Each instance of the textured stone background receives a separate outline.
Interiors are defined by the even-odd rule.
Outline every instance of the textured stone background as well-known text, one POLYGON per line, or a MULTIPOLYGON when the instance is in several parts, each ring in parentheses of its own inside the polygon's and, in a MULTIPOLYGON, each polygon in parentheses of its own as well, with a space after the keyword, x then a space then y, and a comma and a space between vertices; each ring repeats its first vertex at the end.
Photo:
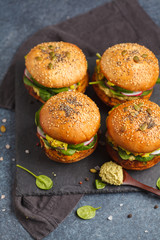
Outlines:
MULTIPOLYGON (((95 195, 88 195, 84 196, 73 211, 55 231, 44 239, 49 240, 54 239, 58 240, 62 239, 69 240, 73 239, 82 240, 88 239, 99 240, 107 239, 120 240, 135 240, 139 239, 152 240, 160 240, 160 230, 159 226, 160 218, 160 207, 154 210, 154 206, 160 204, 159 198, 147 193, 140 192, 138 193, 95 195), (101 206, 102 208, 98 210, 95 218, 89 221, 80 220, 76 215, 76 209, 84 205, 91 205, 96 207, 101 206), (112 221, 107 220, 109 216, 112 216, 112 221), (131 213, 133 218, 126 218, 131 213)), ((83 0, 79 1, 59 0, 26 0, 0 0, 0 81, 2 81, 13 56, 17 49, 23 41, 38 30, 46 26, 58 23, 79 14, 84 13, 97 6, 110 1, 108 0, 83 0)), ((0 125, 5 125, 7 130, 0 138, 0 197, 5 194, 5 198, 0 199, 0 240, 28 240, 32 239, 19 223, 14 214, 11 198, 11 190, 13 183, 15 168, 15 113, 11 111, 0 109, 0 125), (7 119, 7 123, 1 123, 2 119, 7 119), (10 145, 11 149, 6 149, 6 144, 10 145)), ((160 25, 160 0, 139 0, 140 4, 156 24, 160 25)))

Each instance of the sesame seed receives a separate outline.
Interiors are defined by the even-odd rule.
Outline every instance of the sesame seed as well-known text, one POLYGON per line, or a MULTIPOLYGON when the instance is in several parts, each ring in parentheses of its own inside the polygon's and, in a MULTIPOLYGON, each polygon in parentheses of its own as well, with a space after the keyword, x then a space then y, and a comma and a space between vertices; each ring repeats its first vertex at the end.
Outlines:
POLYGON ((6 149, 10 149, 11 148, 9 144, 6 144, 5 148, 6 146, 6 149))
POLYGON ((107 219, 110 221, 112 221, 113 217, 110 215, 107 219))
POLYGON ((6 120, 5 118, 1 120, 3 121, 1 122, 6 123, 7 119, 6 120))
POLYGON ((0 157, 0 161, 3 161, 3 157, 0 157))
POLYGON ((5 195, 1 195, 1 199, 4 199, 5 197, 5 195))
POLYGON ((29 154, 30 152, 27 148, 25 151, 26 154, 29 154))

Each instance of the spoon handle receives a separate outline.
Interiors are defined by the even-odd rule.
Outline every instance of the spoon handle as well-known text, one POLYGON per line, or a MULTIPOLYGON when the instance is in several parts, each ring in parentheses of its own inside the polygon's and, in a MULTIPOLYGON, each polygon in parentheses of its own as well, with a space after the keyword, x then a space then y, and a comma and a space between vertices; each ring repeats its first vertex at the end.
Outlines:
POLYGON ((160 190, 154 188, 141 183, 134 179, 130 176, 129 175, 129 179, 127 176, 127 181, 123 183, 126 185, 131 185, 145 190, 149 192, 151 192, 159 196, 160 196, 160 190))

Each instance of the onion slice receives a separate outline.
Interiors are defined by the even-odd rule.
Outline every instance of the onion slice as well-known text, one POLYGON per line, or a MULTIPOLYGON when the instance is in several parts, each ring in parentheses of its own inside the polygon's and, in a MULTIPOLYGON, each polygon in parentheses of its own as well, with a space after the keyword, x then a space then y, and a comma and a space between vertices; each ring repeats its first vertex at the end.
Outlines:
POLYGON ((140 91, 136 91, 138 92, 129 93, 121 92, 122 95, 127 96, 139 96, 144 92, 140 91))
POLYGON ((84 146, 86 146, 90 144, 94 139, 94 137, 91 138, 91 139, 85 142, 84 141, 84 146))
POLYGON ((157 150, 156 150, 150 154, 155 155, 160 154, 160 149, 159 149, 157 150))
POLYGON ((31 78, 32 77, 30 73, 28 72, 27 68, 25 68, 24 73, 25 76, 32 82, 33 82, 31 78))
POLYGON ((45 139, 46 139, 46 137, 43 131, 38 127, 37 126, 37 131, 40 136, 45 139))

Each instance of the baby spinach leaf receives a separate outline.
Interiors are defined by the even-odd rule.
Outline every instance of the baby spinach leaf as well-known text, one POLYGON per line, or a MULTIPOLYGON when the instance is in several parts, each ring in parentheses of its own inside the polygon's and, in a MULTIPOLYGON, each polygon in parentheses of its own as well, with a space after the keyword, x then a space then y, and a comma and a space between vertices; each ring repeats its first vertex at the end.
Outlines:
POLYGON ((156 83, 160 84, 158 83, 160 83, 160 78, 158 78, 156 83))
POLYGON ((25 168, 20 165, 17 164, 16 166, 26 171, 32 175, 36 178, 36 183, 37 187, 44 190, 48 190, 52 188, 53 187, 53 183, 52 179, 48 177, 45 175, 41 175, 37 176, 29 170, 25 168))
POLYGON ((94 218, 96 213, 96 210, 100 209, 102 207, 95 208, 91 206, 87 205, 88 206, 84 206, 77 209, 77 214, 80 218, 85 219, 85 220, 94 218))
POLYGON ((106 183, 102 182, 100 179, 96 179, 95 181, 96 189, 104 189, 106 187, 106 183))

